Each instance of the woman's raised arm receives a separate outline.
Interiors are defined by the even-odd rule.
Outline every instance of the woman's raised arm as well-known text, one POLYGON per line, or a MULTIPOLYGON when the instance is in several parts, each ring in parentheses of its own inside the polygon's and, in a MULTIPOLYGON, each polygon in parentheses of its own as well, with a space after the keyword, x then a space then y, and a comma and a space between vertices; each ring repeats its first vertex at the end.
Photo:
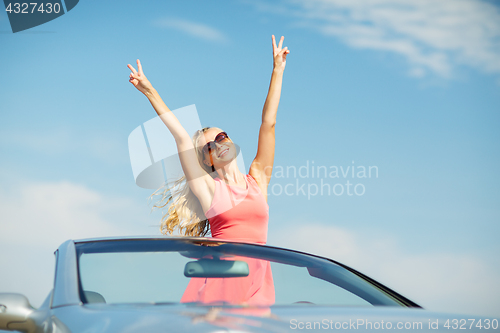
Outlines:
POLYGON ((258 148, 256 156, 250 167, 250 173, 256 180, 263 194, 267 197, 267 187, 271 178, 274 160, 275 144, 275 129, 276 117, 281 94, 282 82, 283 74, 286 63, 286 57, 290 52, 287 47, 282 48, 284 37, 282 36, 278 46, 276 45, 275 36, 272 36, 273 56, 273 69, 268 94, 262 112, 262 122, 259 133, 258 148))
POLYGON ((182 126, 176 117, 166 105, 158 93, 146 77, 144 73, 139 59, 138 58, 137 63, 138 71, 132 65, 128 64, 127 66, 131 71, 129 81, 141 92, 146 96, 157 113, 171 132, 177 142, 189 141, 193 144, 189 135, 182 126))
POLYGON ((203 205, 204 201, 211 201, 211 197, 213 196, 214 182, 213 178, 200 166, 192 140, 190 136, 173 113, 166 105, 158 93, 146 77, 143 71, 141 63, 138 58, 137 63, 137 71, 131 64, 126 65, 131 71, 129 81, 140 91, 146 96, 157 113, 169 130, 175 139, 182 168, 191 189, 203 205))

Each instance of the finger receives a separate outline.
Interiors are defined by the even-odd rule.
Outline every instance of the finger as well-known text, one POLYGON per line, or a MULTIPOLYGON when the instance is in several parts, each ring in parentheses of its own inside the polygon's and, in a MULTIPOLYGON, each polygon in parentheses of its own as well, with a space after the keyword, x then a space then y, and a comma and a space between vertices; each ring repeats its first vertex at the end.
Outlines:
POLYGON ((286 53, 288 50, 288 48, 286 47, 282 49, 278 54, 278 55, 282 55, 286 53))
POLYGON ((138 72, 142 74, 143 73, 142 66, 139 59, 137 59, 138 72))
POLYGON ((273 53, 276 48, 276 44, 275 37, 276 36, 272 35, 272 39, 273 49, 273 53))
POLYGON ((282 47, 283 42, 284 38, 284 36, 282 36, 279 43, 278 48, 281 49, 282 47))
POLYGON ((126 66, 133 72, 131 73, 137 74, 137 72, 134 67, 129 64, 126 66))
POLYGON ((129 64, 127 66, 131 71, 133 73, 137 73, 137 72, 134 67, 129 64))

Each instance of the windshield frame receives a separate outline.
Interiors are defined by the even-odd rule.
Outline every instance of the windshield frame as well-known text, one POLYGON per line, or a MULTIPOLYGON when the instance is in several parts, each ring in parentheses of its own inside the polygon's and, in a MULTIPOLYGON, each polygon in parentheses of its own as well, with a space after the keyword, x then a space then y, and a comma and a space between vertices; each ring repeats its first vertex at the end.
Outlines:
POLYGON ((303 252, 266 245, 209 238, 189 237, 166 237, 162 238, 154 238, 106 239, 75 241, 76 258, 79 296, 83 304, 89 304, 83 291, 80 275, 80 259, 83 254, 95 253, 144 252, 169 252, 192 251, 201 250, 200 246, 204 246, 203 252, 224 253, 228 252, 232 255, 240 255, 294 266, 307 267, 312 277, 310 268, 328 267, 348 271, 343 273, 353 274, 375 290, 392 300, 392 302, 383 301, 384 297, 380 298, 380 304, 375 304, 371 301, 337 283, 335 278, 327 280, 319 276, 315 276, 359 296, 376 306, 397 306, 415 308, 422 308, 419 305, 380 283, 361 273, 343 264, 331 259, 303 252))

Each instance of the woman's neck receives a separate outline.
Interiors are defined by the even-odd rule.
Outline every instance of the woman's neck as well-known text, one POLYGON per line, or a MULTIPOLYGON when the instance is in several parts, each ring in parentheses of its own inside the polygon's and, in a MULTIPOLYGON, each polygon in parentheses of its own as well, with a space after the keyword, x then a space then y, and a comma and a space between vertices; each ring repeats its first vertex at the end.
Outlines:
POLYGON ((230 184, 241 184, 245 183, 245 179, 243 173, 240 172, 236 163, 236 160, 233 160, 232 162, 222 168, 217 170, 219 177, 220 178, 230 184))

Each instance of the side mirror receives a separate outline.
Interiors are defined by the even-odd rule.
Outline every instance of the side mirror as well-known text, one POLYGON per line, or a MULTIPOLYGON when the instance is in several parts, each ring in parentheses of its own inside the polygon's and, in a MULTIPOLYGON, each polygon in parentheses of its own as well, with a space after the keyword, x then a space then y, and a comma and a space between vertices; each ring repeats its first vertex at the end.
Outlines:
POLYGON ((0 329, 7 330, 13 330, 30 333, 35 332, 36 326, 33 320, 29 316, 34 310, 26 297, 20 294, 12 293, 0 293, 0 329))

